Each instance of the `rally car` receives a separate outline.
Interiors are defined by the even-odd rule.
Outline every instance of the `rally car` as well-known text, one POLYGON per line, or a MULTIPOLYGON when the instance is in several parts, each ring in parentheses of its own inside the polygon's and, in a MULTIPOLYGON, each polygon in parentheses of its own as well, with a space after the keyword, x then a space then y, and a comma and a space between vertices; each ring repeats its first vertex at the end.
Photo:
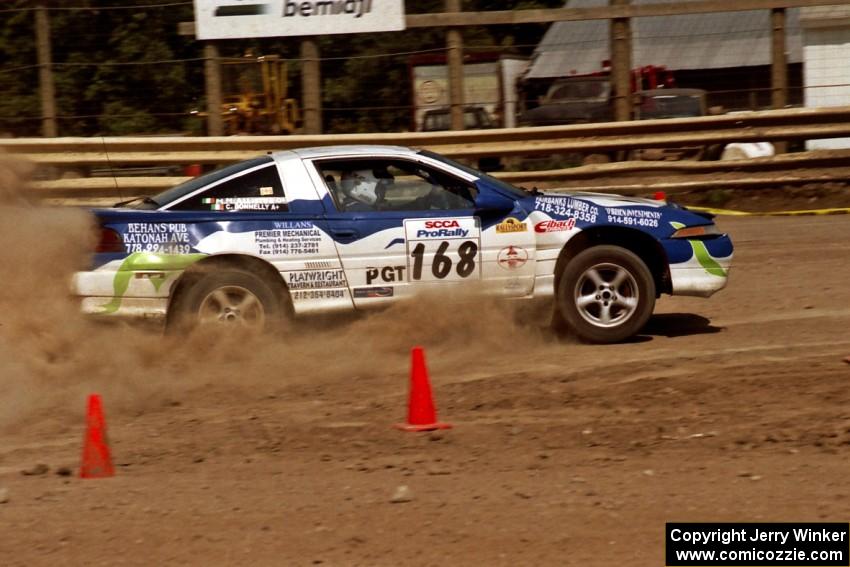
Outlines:
POLYGON ((708 297, 726 285, 733 249, 729 236, 720 233, 710 217, 665 202, 596 194, 552 194, 518 188, 429 151, 387 146, 336 146, 276 152, 216 170, 154 196, 120 203, 112 208, 94 210, 101 233, 91 269, 75 274, 74 285, 86 314, 162 319, 169 329, 191 329, 203 324, 269 330, 303 314, 378 308, 426 291, 451 294, 462 286, 510 298, 552 298, 556 320, 587 342, 617 342, 636 334, 648 320, 660 293, 708 297))

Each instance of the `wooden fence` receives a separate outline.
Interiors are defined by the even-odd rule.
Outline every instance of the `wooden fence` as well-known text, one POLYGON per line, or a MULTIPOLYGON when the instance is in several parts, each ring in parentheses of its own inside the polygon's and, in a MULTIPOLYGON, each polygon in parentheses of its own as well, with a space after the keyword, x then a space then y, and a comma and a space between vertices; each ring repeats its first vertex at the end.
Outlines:
MULTIPOLYGON (((776 110, 706 117, 509 129, 423 133, 282 136, 75 138, 1 139, 0 150, 33 162, 37 167, 76 173, 77 177, 32 182, 32 190, 42 198, 77 199, 80 203, 135 194, 152 194, 182 181, 185 177, 135 175, 102 177, 87 176, 94 168, 127 172, 126 167, 147 168, 196 164, 218 165, 231 163, 267 152, 307 147, 346 144, 389 144, 431 149, 453 158, 470 159, 492 156, 503 158, 549 155, 607 153, 633 149, 694 146, 735 142, 778 141, 850 137, 850 107, 776 110)), ((683 164, 643 162, 620 163, 544 171, 522 171, 499 174, 513 182, 554 181, 586 177, 593 189, 604 189, 593 184, 594 177, 630 170, 674 169, 695 171, 701 168, 716 172, 739 170, 743 168, 774 169, 780 178, 818 158, 816 154, 790 155, 768 159, 683 164)))

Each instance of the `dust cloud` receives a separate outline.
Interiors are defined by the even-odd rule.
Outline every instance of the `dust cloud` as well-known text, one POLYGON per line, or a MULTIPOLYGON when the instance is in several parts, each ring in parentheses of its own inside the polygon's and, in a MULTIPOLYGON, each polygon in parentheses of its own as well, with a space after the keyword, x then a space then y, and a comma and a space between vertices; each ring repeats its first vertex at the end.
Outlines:
POLYGON ((429 365, 434 369, 474 370, 476 363, 500 356, 523 356, 547 343, 547 308, 529 312, 528 306, 483 299, 457 298, 456 302, 427 297, 379 312, 353 317, 299 321, 284 336, 227 337, 198 334, 188 337, 165 336, 160 330, 119 323, 104 324, 82 317, 70 288, 71 274, 85 265, 94 242, 93 220, 85 209, 40 207, 26 202, 26 168, 0 156, 0 262, 2 278, 0 342, 0 431, 25 430, 33 424, 76 423, 85 406, 85 395, 98 391, 107 401, 110 411, 137 414, 176 399, 191 404, 192 392, 203 388, 220 387, 249 392, 276 391, 290 383, 321 382, 396 375, 405 382, 411 346, 422 345, 429 349, 429 365))

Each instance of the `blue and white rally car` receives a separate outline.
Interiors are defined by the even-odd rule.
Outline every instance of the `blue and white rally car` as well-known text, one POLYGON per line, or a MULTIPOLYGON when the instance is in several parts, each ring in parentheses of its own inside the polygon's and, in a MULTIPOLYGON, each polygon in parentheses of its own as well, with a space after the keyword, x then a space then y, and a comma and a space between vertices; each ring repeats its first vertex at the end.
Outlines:
POLYGON ((450 294, 464 284, 475 284, 482 292, 514 298, 553 298, 555 316, 583 340, 603 343, 621 341, 638 332, 647 321, 660 294, 708 296, 725 287, 733 249, 729 237, 719 232, 710 217, 658 201, 594 194, 552 194, 523 190, 431 152, 384 146, 341 146, 282 151, 219 169, 149 198, 142 198, 95 211, 101 234, 91 270, 75 274, 75 285, 85 313, 163 319, 171 329, 211 324, 236 325, 260 330, 271 328, 296 315, 375 308, 428 291, 450 294))

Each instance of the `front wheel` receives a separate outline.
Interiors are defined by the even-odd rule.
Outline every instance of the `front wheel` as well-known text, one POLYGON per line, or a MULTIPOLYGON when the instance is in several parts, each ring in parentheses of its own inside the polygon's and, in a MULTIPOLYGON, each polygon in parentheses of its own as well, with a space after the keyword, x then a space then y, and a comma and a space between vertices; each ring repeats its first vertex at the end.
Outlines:
POLYGON ((644 326, 653 312, 655 301, 655 285, 652 275, 644 262, 635 254, 619 246, 604 245, 590 248, 580 253, 568 263, 562 275, 558 288, 557 303, 558 313, 580 339, 595 343, 612 343, 621 341, 634 335, 644 326))
POLYGON ((254 273, 238 269, 226 269, 219 271, 212 271, 204 274, 194 281, 179 300, 172 307, 173 313, 169 313, 169 328, 182 331, 190 331, 197 328, 262 332, 274 329, 284 316, 284 311, 281 299, 266 282, 254 273))

